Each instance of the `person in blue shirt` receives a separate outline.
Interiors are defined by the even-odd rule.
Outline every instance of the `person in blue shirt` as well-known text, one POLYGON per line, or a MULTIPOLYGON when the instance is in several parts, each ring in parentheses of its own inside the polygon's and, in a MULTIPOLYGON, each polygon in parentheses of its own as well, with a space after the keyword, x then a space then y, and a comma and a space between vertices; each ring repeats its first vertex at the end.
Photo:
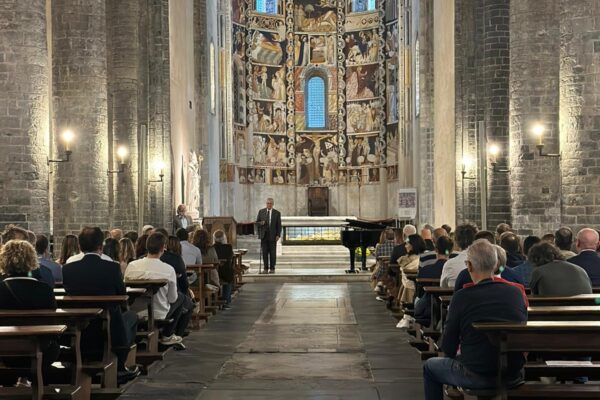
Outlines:
POLYGON ((535 236, 528 236, 523 243, 524 252, 527 256, 527 259, 525 261, 511 270, 519 277, 519 279, 525 287, 529 287, 532 273, 534 266, 529 260, 529 250, 536 244, 542 241, 539 237, 535 236))
MULTIPOLYGON (((493 281, 493 275, 498 263, 497 249, 486 240, 477 240, 468 248, 465 263, 474 285, 465 288, 456 292, 453 297, 440 346, 446 356, 429 358, 424 364, 424 384, 426 400, 443 400, 443 385, 451 385, 471 389, 495 389, 498 370, 498 349, 492 345, 485 334, 474 329, 472 323, 483 322, 527 322, 527 308, 523 294, 519 288, 502 281, 493 281)), ((507 380, 510 388, 522 381, 525 358, 523 353, 508 354, 507 380)))
POLYGON ((49 254, 49 243, 48 238, 44 235, 40 234, 36 236, 35 247, 40 267, 40 276, 41 280, 48 283, 52 288, 56 282, 62 282, 62 269, 61 265, 53 261, 49 254), (48 271, 52 277, 51 284, 48 276, 48 271))

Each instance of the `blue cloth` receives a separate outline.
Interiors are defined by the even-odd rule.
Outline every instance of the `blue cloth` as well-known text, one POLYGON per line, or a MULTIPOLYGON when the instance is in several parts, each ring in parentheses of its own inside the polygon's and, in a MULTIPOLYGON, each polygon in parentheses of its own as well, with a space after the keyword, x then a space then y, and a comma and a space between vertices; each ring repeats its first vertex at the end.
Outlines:
POLYGON ((479 375, 469 370, 461 363, 455 359, 443 357, 434 357, 427 360, 424 364, 423 369, 425 396, 425 400, 443 400, 443 384, 472 389, 487 389, 496 387, 496 380, 495 376, 485 376, 479 375))
POLYGON ((43 255, 38 255, 39 263, 40 265, 45 267, 49 269, 52 273, 55 282, 62 282, 63 278, 62 277, 62 266, 54 261, 48 257, 42 256, 43 255))
MULTIPOLYGON (((468 272, 468 269, 463 269, 459 274, 455 282, 455 286, 454 288, 455 292, 463 288, 464 285, 472 282, 471 276, 468 272)), ((520 279, 519 275, 515 273, 513 269, 507 268, 503 268, 501 274, 501 278, 507 281, 515 283, 524 284, 522 280, 520 279)))
POLYGON ((32 277, 40 281, 45 283, 53 289, 55 285, 55 281, 51 270, 48 268, 40 264, 39 268, 36 269, 32 271, 32 277))
POLYGON ((515 253, 507 253, 507 261, 506 266, 510 268, 513 268, 519 265, 525 261, 525 257, 523 255, 515 253))
POLYGON ((516 274, 522 283, 526 287, 530 286, 531 275, 533 271, 533 265, 528 261, 523 262, 523 263, 512 269, 512 272, 516 274))

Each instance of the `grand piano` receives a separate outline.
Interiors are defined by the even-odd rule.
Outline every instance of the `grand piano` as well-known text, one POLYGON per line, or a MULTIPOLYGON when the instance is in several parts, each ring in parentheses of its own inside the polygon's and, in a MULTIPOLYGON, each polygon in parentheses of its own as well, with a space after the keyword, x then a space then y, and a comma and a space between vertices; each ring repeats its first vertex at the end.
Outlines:
POLYGON ((350 273, 356 273, 355 264, 355 251, 359 246, 362 250, 362 271, 366 271, 366 248, 368 247, 375 246, 379 241, 381 233, 386 227, 386 225, 362 221, 358 220, 346 219, 347 224, 341 231, 341 240, 343 245, 349 249, 350 253, 350 269, 345 272, 350 273))

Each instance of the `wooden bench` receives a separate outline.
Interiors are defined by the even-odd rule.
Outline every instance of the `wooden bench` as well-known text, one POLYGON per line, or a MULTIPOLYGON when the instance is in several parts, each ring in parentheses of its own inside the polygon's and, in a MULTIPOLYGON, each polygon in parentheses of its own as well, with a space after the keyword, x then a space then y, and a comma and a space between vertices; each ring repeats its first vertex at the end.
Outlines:
POLYGON ((198 318, 208 321, 209 316, 216 314, 216 309, 212 304, 212 297, 207 293, 206 286, 208 280, 207 275, 209 271, 218 268, 219 263, 214 264, 199 264, 187 265, 186 268, 190 271, 196 272, 198 278, 195 285, 190 287, 199 303, 200 309, 198 313, 198 318))
POLYGON ((146 345, 145 349, 141 349, 136 356, 136 361, 143 366, 146 372, 149 366, 153 363, 164 359, 166 351, 160 351, 159 346, 159 322, 154 319, 154 307, 153 296, 169 282, 165 279, 156 279, 154 280, 126 280, 125 285, 130 289, 143 290, 143 294, 138 299, 139 304, 146 309, 147 319, 147 330, 144 331, 139 329, 136 335, 136 341, 140 342, 144 341, 146 345))
MULTIPOLYGON (((585 355, 589 356, 600 354, 600 321, 529 321, 525 323, 476 323, 472 326, 477 330, 485 333, 489 339, 499 350, 499 371, 497 379, 498 390, 489 391, 465 390, 467 394, 476 396, 480 398, 491 398, 498 395, 501 399, 531 399, 535 398, 546 399, 588 399, 600 397, 600 385, 576 385, 558 384, 546 385, 527 383, 512 389, 506 387, 505 379, 509 352, 537 352, 546 354, 555 353, 563 357, 567 355, 575 357, 585 355)), ((579 376, 598 376, 598 366, 585 367, 578 366, 574 372, 579 376)), ((563 373, 557 368, 546 368, 546 373, 559 374, 563 373)), ((566 365, 560 369, 568 371, 570 367, 566 365)))
POLYGON ((101 308, 102 312, 99 318, 102 323, 102 328, 103 343, 102 356, 99 361, 83 361, 83 371, 93 377, 99 374, 101 387, 105 389, 115 389, 113 394, 119 394, 117 379, 117 359, 113 351, 110 329, 110 309, 114 307, 127 306, 128 295, 110 295, 108 296, 55 296, 57 304, 60 308, 101 308))
MULTIPOLYGON (((59 336, 67 331, 67 325, 37 325, 35 326, 0 326, 0 357, 4 359, 8 358, 27 359, 31 360, 30 367, 25 369, 15 368, 21 372, 32 376, 31 388, 0 387, 0 397, 13 400, 20 399, 32 399, 36 400, 49 399, 86 399, 80 386, 54 385, 45 386, 42 373, 42 355, 40 347, 40 341, 46 338, 59 336)), ((13 369, 7 366, 8 370, 13 369)))

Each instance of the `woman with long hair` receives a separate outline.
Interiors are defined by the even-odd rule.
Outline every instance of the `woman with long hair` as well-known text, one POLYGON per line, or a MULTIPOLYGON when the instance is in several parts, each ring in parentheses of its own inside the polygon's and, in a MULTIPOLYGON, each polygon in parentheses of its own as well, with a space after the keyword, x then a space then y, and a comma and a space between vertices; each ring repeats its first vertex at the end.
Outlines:
POLYGON ((60 265, 64 265, 71 256, 75 255, 80 253, 80 249, 78 240, 77 236, 71 234, 67 234, 63 239, 61 246, 60 256, 57 261, 60 265))
POLYGON ((120 250, 119 240, 118 242, 117 240, 112 238, 109 238, 104 241, 103 249, 103 253, 109 257, 116 262, 118 262, 118 258, 120 250))
POLYGON ((121 271, 123 275, 127 266, 130 262, 135 260, 136 256, 134 244, 128 237, 124 237, 119 241, 120 247, 118 258, 119 264, 120 262, 121 271))
POLYGON ((181 244, 180 241, 177 236, 171 235, 169 237, 168 235, 167 246, 167 250, 172 253, 176 254, 177 256, 181 256, 182 252, 181 244))
POLYGON ((135 245, 135 251, 136 259, 144 258, 146 256, 147 252, 146 243, 149 235, 145 234, 144 234, 139 237, 138 238, 135 245))

